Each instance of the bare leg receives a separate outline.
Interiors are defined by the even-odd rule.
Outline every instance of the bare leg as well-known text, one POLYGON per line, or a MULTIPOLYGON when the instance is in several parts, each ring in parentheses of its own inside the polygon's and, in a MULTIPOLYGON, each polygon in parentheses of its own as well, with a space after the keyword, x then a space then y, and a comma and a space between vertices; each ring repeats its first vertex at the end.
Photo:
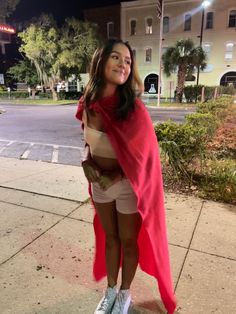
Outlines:
POLYGON ((117 283, 117 279, 119 270, 121 254, 121 246, 118 231, 117 213, 116 209, 115 202, 109 203, 94 203, 101 223, 106 235, 106 265, 108 285, 110 287, 114 287, 117 283))
POLYGON ((129 289, 135 275, 138 263, 139 255, 138 246, 137 241, 142 221, 140 216, 141 215, 137 213, 131 214, 122 214, 118 212, 118 222, 119 234, 123 251, 122 275, 121 289, 129 289))

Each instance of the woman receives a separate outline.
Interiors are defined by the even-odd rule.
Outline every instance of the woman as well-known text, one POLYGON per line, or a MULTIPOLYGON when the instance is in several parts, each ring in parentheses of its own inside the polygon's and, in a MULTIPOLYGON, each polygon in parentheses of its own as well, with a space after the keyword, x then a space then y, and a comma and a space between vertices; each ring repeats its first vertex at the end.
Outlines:
POLYGON ((157 279, 162 299, 169 313, 173 313, 176 305, 173 291, 169 264, 168 245, 166 235, 164 205, 161 171, 157 142, 151 120, 141 100, 136 98, 135 89, 136 85, 140 83, 134 63, 132 51, 129 45, 119 40, 112 40, 96 51, 92 59, 89 82, 85 90, 84 97, 80 100, 76 117, 83 121, 84 134, 86 143, 87 155, 82 164, 86 176, 90 184, 90 192, 95 209, 94 226, 96 241, 96 248, 94 266, 94 276, 97 281, 106 275, 108 284, 105 294, 99 303, 95 312, 96 314, 109 313, 116 314, 127 313, 131 300, 130 289, 138 264, 143 270, 157 279), (117 291, 117 279, 120 265, 122 269, 121 284, 117 291))

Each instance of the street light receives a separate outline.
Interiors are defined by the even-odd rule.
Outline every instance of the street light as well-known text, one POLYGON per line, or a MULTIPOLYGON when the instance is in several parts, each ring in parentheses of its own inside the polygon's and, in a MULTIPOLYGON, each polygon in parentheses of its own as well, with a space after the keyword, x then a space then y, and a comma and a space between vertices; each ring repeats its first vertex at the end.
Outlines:
MULTIPOLYGON (((204 26, 205 11, 205 7, 206 8, 211 5, 211 1, 209 0, 204 0, 201 5, 202 11, 201 24, 200 37, 199 35, 200 39, 200 45, 198 46, 202 47, 203 34, 204 26)), ((197 74, 197 86, 199 83, 199 77, 200 69, 200 65, 198 65, 197 74)))

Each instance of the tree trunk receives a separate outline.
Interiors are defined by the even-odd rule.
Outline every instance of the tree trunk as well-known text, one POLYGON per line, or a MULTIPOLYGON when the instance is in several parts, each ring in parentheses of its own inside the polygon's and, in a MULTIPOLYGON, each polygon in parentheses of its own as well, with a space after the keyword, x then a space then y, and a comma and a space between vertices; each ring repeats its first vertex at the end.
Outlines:
POLYGON ((32 98, 34 101, 36 93, 36 89, 32 88, 31 92, 32 94, 32 98))
POLYGON ((187 69, 185 65, 181 65, 179 66, 178 75, 177 83, 176 94, 176 100, 178 103, 182 103, 183 94, 184 90, 186 74, 187 73, 187 69))
POLYGON ((51 82, 50 87, 51 93, 52 91, 52 96, 54 101, 58 101, 58 95, 54 88, 54 82, 51 82))

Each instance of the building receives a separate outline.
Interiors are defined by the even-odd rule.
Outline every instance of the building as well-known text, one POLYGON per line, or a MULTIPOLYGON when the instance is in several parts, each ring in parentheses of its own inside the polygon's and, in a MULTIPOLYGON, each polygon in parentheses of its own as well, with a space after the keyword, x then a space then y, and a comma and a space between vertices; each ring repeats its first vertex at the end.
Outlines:
POLYGON ((101 36, 101 39, 105 40, 108 39, 113 39, 121 38, 120 26, 121 20, 120 13, 121 15, 120 5, 112 5, 110 6, 102 7, 98 8, 94 8, 88 9, 83 11, 84 19, 94 23, 98 25, 98 31, 101 36))
POLYGON ((0 22, 0 85, 2 85, 5 83, 4 76, 6 68, 6 45, 11 43, 11 35, 15 33, 15 29, 8 25, 0 22))
MULTIPOLYGON (((86 9, 83 12, 84 19, 90 22, 97 24, 98 28, 98 32, 101 40, 116 39, 121 38, 121 25, 120 27, 121 19, 121 14, 120 5, 112 5, 103 7, 86 9)), ((81 82, 77 83, 77 87, 78 91, 83 90, 89 79, 88 73, 81 73, 80 76, 81 82)))
MULTIPOLYGON (((210 86, 219 85, 227 85, 232 84, 236 87, 236 0, 212 0, 211 5, 204 9, 204 20, 202 38, 202 46, 207 54, 207 68, 199 76, 199 83, 210 86)), ((121 35, 122 39, 128 41, 134 50, 140 74, 145 86, 145 93, 156 93, 159 71, 159 49, 160 27, 160 20, 157 16, 157 1, 149 0, 137 0, 139 1, 125 2, 121 2, 121 35)), ((200 44, 201 23, 203 15, 202 0, 164 0, 162 53, 168 46, 173 46, 178 39, 189 38, 193 39, 196 45, 200 44)), ((176 74, 168 78, 162 74, 162 95, 168 97, 173 97, 176 84, 176 74)), ((196 72, 194 75, 195 80, 188 83, 196 84, 196 72)))

